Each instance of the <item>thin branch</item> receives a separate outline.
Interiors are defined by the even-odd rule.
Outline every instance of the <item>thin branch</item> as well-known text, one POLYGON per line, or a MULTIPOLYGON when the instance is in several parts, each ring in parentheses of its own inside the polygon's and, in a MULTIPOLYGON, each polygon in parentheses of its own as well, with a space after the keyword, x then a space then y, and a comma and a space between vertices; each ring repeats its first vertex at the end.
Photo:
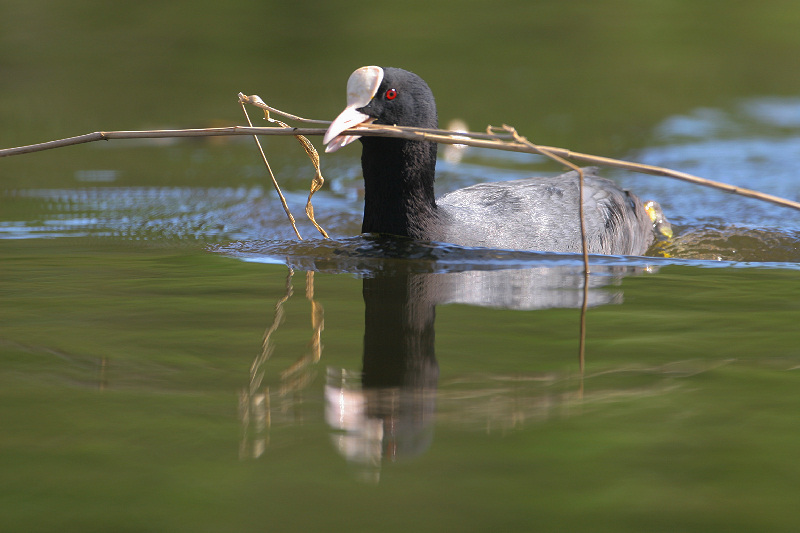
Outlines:
MULTIPOLYGON (((295 135, 312 163, 315 170, 315 175, 312 180, 305 210, 307 216, 312 223, 324 238, 329 238, 328 233, 316 222, 312 200, 313 195, 321 189, 324 183, 324 178, 321 172, 320 159, 317 151, 311 142, 303 135, 295 135)), ((245 104, 250 104, 260 108, 264 111, 265 119, 284 128, 290 128, 287 124, 279 120, 270 117, 270 111, 296 119, 309 122, 322 122, 297 117, 268 106, 258 95, 247 96, 240 92, 238 95, 240 104, 245 112, 249 125, 253 126, 246 111, 245 104)), ((261 148, 257 136, 253 135, 260 150, 261 148)), ((289 215, 293 225, 294 227, 294 219, 289 215)), ((273 178, 273 182, 277 184, 273 178)))
MULTIPOLYGON (((249 135, 302 135, 306 136, 325 135, 325 128, 286 128, 230 126, 232 127, 193 129, 129 131, 100 131, 74 137, 14 148, 0 149, 0 157, 12 156, 102 140, 145 138, 164 138, 249 135)), ((544 150, 566 159, 597 165, 619 168, 640 173, 673 178, 794 209, 800 210, 800 202, 790 200, 753 190, 703 178, 686 173, 665 168, 581 153, 557 147, 541 146, 544 150)), ((442 144, 461 144, 476 147, 542 155, 542 152, 512 141, 508 141, 485 134, 475 133, 453 132, 445 130, 423 130, 394 126, 372 125, 346 130, 343 134, 366 136, 380 136, 430 141, 442 144)))
MULTIPOLYGON (((277 179, 276 179, 257 135, 253 135, 253 138, 256 144, 266 168, 269 174, 274 187, 279 197, 285 212, 292 226, 295 233, 299 240, 303 240, 296 225, 295 220, 282 193, 279 185, 277 179)), ((241 102, 241 106, 247 121, 252 128, 252 123, 246 109, 244 102, 241 102)))
POLYGON ((264 110, 268 120, 270 112, 281 115, 292 120, 308 123, 312 123, 329 125, 332 121, 309 119, 297 116, 267 105, 258 95, 244 95, 241 91, 238 96, 240 103, 253 105, 264 110))

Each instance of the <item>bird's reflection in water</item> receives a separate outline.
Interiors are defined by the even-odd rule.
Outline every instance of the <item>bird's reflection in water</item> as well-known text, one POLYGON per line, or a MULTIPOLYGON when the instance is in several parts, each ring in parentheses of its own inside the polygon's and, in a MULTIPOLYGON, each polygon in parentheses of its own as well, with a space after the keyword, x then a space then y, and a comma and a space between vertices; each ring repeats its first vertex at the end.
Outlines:
MULTIPOLYGON (((327 368, 325 391, 325 418, 332 430, 331 439, 340 454, 360 467, 361 473, 369 479, 377 480, 382 462, 418 456, 426 451, 432 442, 439 381, 439 369, 435 352, 436 305, 455 303, 509 309, 528 310, 558 307, 577 308, 583 306, 585 293, 588 307, 622 302, 622 291, 614 286, 625 276, 646 271, 647 267, 639 265, 593 265, 588 291, 583 291, 584 275, 580 262, 520 269, 490 270, 466 270, 459 272, 422 272, 418 262, 393 259, 387 268, 372 268, 372 274, 363 278, 363 296, 365 307, 362 369, 360 373, 336 368, 327 368)), ((266 331, 263 351, 252 366, 249 386, 242 392, 243 456, 257 456, 263 453, 269 433, 270 391, 262 386, 263 364, 271 354, 270 336, 283 318, 282 305, 292 294, 290 273, 285 296, 277 303, 274 324, 266 331)), ((307 297, 312 304, 314 333, 308 354, 281 374, 281 391, 272 393, 273 399, 286 399, 310 383, 301 378, 321 357, 322 306, 313 298, 313 277, 307 280, 307 297)), ((495 385, 504 383, 511 388, 530 385, 529 380, 496 376, 495 385)), ((516 419, 525 418, 518 413, 508 415, 516 419)), ((362 260, 358 267, 362 273, 365 266, 362 260)))
MULTIPOLYGON (((563 307, 578 307, 582 305, 584 275, 580 266, 560 266, 507 271, 471 271, 451 273, 379 273, 363 280, 363 295, 365 306, 364 348, 361 375, 354 375, 343 370, 329 368, 325 390, 327 423, 335 430, 332 439, 339 452, 349 460, 362 466, 362 475, 376 480, 382 462, 417 456, 427 450, 433 439, 439 369, 435 353, 435 320, 437 304, 456 303, 523 310, 563 307)), ((589 306, 622 302, 622 291, 603 288, 638 269, 623 267, 608 267, 600 274, 590 277, 589 306)))
POLYGON ((350 460, 366 466, 365 475, 375 475, 382 460, 417 455, 428 448, 432 439, 436 392, 439 370, 435 355, 435 299, 425 292, 430 288, 431 274, 380 275, 362 280, 365 307, 364 348, 360 384, 347 380, 348 375, 329 369, 326 387, 326 418, 330 426, 339 432, 332 437, 339 452, 350 460))

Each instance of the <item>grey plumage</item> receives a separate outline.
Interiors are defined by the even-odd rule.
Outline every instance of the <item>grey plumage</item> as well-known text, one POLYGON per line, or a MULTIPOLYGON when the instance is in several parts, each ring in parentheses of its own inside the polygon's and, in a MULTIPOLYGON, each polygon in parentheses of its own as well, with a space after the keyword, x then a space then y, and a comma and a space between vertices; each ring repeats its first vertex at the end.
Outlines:
MULTIPOLYGON (((464 246, 566 252, 581 252, 581 246, 578 207, 579 189, 577 172, 573 171, 558 176, 530 178, 512 181, 483 183, 456 190, 436 200, 438 219, 431 222, 426 231, 430 239, 464 246)), ((584 209, 586 224, 587 243, 590 253, 628 255, 643 255, 654 239, 653 227, 640 199, 635 195, 620 188, 614 182, 597 176, 595 168, 586 168, 584 172, 584 209)))

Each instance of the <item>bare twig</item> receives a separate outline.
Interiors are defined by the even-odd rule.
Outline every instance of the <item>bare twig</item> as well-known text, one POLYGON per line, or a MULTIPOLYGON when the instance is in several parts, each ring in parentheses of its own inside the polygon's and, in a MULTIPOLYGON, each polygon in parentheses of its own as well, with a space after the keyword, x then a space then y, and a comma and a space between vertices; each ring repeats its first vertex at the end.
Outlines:
MULTIPOLYGON (((321 189, 324 183, 324 179, 321 172, 319 155, 312 143, 304 135, 294 135, 303 147, 307 155, 310 159, 315 169, 315 175, 312 180, 305 210, 308 218, 324 238, 329 238, 327 232, 319 225, 315 219, 314 210, 312 202, 312 196, 321 189)), ((271 118, 269 114, 271 111, 294 118, 310 122, 319 122, 290 115, 266 105, 260 97, 256 95, 248 96, 240 92, 239 95, 239 101, 242 106, 246 103, 259 107, 264 110, 265 118, 271 122, 276 123, 285 128, 290 127, 281 121, 271 118)), ((248 123, 251 124, 248 116, 248 123)))
MULTIPOLYGON (((279 197, 285 212, 289 220, 298 239, 303 240, 296 225, 295 220, 282 193, 279 185, 276 179, 259 140, 257 135, 253 135, 254 140, 262 157, 262 159, 271 178, 274 187, 279 197)), ((252 128, 252 124, 243 101, 241 102, 241 106, 248 123, 252 128)))
POLYGON ((266 104, 260 96, 256 95, 245 95, 240 92, 238 96, 240 103, 246 103, 263 109, 269 121, 269 113, 271 112, 299 122, 322 124, 331 124, 331 121, 308 119, 291 114, 272 107, 266 104))
MULTIPOLYGON (((119 139, 254 135, 325 135, 325 128, 288 128, 231 126, 233 127, 195 129, 95 132, 74 137, 14 148, 0 149, 0 157, 16 155, 103 140, 119 139)), ((725 183, 706 179, 686 173, 665 168, 581 153, 558 147, 540 146, 540 148, 565 159, 591 164, 624 169, 635 172, 673 178, 794 209, 800 210, 800 202, 794 201, 725 183)), ((542 154, 540 150, 495 136, 479 133, 452 132, 445 130, 423 130, 394 126, 370 125, 346 130, 343 134, 392 137, 435 142, 442 144, 457 144, 515 152, 542 154)))

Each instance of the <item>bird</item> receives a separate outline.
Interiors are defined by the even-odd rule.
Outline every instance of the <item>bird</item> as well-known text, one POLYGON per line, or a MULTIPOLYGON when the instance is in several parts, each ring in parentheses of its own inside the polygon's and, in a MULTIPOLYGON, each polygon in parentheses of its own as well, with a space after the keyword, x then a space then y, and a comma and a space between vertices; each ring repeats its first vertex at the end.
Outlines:
MULTIPOLYGON (((425 81, 418 75, 401 68, 366 66, 354 71, 347 81, 347 105, 329 126, 322 140, 329 154, 359 139, 362 144, 361 160, 364 183, 364 209, 362 232, 366 234, 385 234, 469 247, 567 253, 580 253, 583 249, 578 216, 579 176, 575 170, 556 176, 534 177, 509 181, 480 183, 453 191, 437 199, 434 190, 437 144, 433 142, 374 136, 366 137, 344 132, 350 128, 372 123, 423 128, 438 128, 438 118, 434 95, 425 81)), ((643 255, 656 237, 656 217, 662 229, 666 220, 658 204, 649 208, 633 193, 598 175, 595 167, 584 168, 584 209, 586 244, 590 254, 643 255)))

